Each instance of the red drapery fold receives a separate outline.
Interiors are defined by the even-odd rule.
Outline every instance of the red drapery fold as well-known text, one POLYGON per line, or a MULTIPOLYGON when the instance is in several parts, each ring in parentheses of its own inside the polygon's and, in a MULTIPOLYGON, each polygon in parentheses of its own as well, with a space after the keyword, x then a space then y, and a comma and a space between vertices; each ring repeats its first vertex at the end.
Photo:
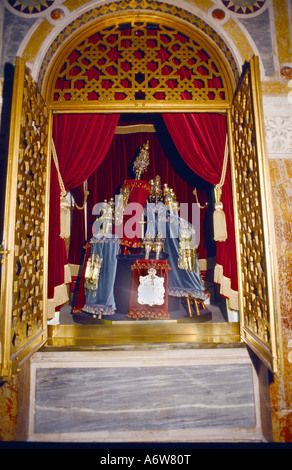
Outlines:
MULTIPOLYGON (((83 189, 79 187, 89 177, 88 220, 88 238, 91 238, 92 218, 91 210, 93 204, 113 196, 118 186, 128 177, 128 166, 140 146, 150 137, 151 149, 157 148, 151 141, 155 134, 132 135, 131 144, 121 136, 114 136, 117 140, 113 140, 114 131, 119 119, 119 115, 58 115, 54 120, 53 134, 62 176, 67 190, 73 190, 78 204, 83 205, 83 189), (106 162, 104 157, 110 153, 114 156, 106 162), (121 158, 116 159, 117 152, 121 158), (100 166, 98 172, 94 171, 100 166)), ((213 185, 220 181, 227 128, 226 117, 215 114, 164 114, 163 117, 169 132, 183 160, 193 172, 213 185)), ((52 162, 50 215, 49 268, 49 299, 53 299, 55 287, 64 284, 64 267, 68 262, 64 240, 59 237, 60 229, 60 191, 56 168, 52 162)), ((237 293, 237 273, 230 171, 228 165, 221 199, 223 203, 227 221, 228 235, 226 242, 217 242, 217 266, 222 267, 222 274, 229 283, 233 292, 237 293)), ((185 191, 186 185, 177 184, 177 174, 174 179, 170 176, 175 172, 161 154, 157 160, 152 154, 152 164, 143 176, 146 181, 158 174, 162 177, 162 182, 167 182, 174 188, 180 202, 193 201, 192 187, 185 191), (169 175, 167 169, 169 165, 170 171, 169 175)), ((200 243, 199 257, 206 258, 204 245, 200 243)), ((75 253, 73 261, 69 253, 71 262, 79 264, 75 253)), ((78 250, 79 254, 83 243, 82 239, 78 250)), ((81 219, 83 224, 83 210, 81 219)), ((224 288, 221 293, 225 295, 224 288)))
MULTIPOLYGON (((105 157, 119 119, 119 115, 83 114, 65 114, 55 116, 53 123, 53 137, 56 149, 60 171, 66 190, 68 191, 78 187, 93 173, 105 157)), ((49 305, 48 303, 49 317, 55 308, 63 303, 59 289, 65 282, 64 266, 68 264, 65 241, 60 238, 60 189, 56 167, 52 161, 51 175, 50 196, 49 252, 48 293, 49 305)))
MULTIPOLYGON (((173 140, 181 156, 188 166, 198 175, 210 183, 214 185, 218 184, 221 177, 227 131, 227 124, 225 116, 218 114, 199 113, 197 114, 163 114, 164 121, 173 140)), ((230 285, 226 290, 231 289, 235 293, 238 291, 235 240, 233 214, 232 189, 229 162, 228 163, 225 180, 222 190, 221 200, 224 206, 224 210, 226 217, 228 236, 226 242, 217 242, 217 249, 216 262, 218 267, 223 267, 216 271, 219 278, 218 272, 221 270, 222 283, 224 276, 226 286, 226 279, 230 281, 230 285)), ((222 295, 226 294, 223 288, 222 295)))
POLYGON ((84 183, 77 188, 70 191, 74 199, 74 204, 72 212, 72 221, 71 221, 73 229, 71 234, 68 258, 69 263, 75 265, 80 265, 81 259, 81 248, 86 241, 87 237, 86 238, 85 215, 86 206, 84 203, 84 183))
MULTIPOLYGON (((148 182, 134 179, 136 180, 126 180, 123 186, 125 188, 127 187, 130 192, 127 204, 130 206, 132 203, 136 203, 140 204, 140 207, 135 209, 134 214, 137 221, 130 227, 130 230, 134 230, 137 234, 132 238, 128 237, 125 229, 127 224, 133 215, 132 210, 124 212, 123 221, 121 226, 124 230, 124 234, 121 234, 122 238, 121 244, 125 247, 140 248, 142 244, 140 228, 138 220, 140 220, 147 200, 151 190, 151 186, 148 182)), ((116 227, 116 232, 119 237, 119 227, 116 227)))
MULTIPOLYGON (((161 178, 161 184, 167 183, 169 187, 173 188, 179 203, 192 203, 196 202, 193 192, 194 186, 202 185, 202 181, 198 182, 194 174, 177 154, 175 148, 172 146, 166 150, 161 146, 160 139, 156 133, 146 132, 137 132, 129 134, 116 134, 113 139, 105 158, 96 171, 88 178, 88 186, 89 192, 87 210, 87 219, 88 223, 87 227, 88 238, 92 237, 92 225, 95 219, 92 213, 92 208, 97 202, 101 202, 105 199, 109 199, 119 192, 120 187, 125 180, 133 177, 132 170, 133 160, 140 150, 138 149, 149 140, 150 163, 145 173, 142 174, 141 179, 148 182, 150 179, 154 179, 158 174, 161 178)), ((210 231, 208 219, 210 217, 205 217, 206 209, 201 212, 201 229, 200 244, 198 250, 199 258, 202 259, 212 258, 215 254, 216 249, 215 244, 209 235, 210 231)), ((206 189, 198 189, 199 201, 203 205, 207 202, 210 189, 210 185, 206 189)), ((73 240, 79 235, 74 232, 71 236, 71 242, 78 247, 78 240, 73 240)), ((163 140, 167 139, 171 140, 169 136, 163 134, 163 140)), ((79 237, 79 250, 83 243, 79 237)), ((136 124, 135 120, 130 124, 136 124)), ((189 218, 191 221, 191 212, 189 218)))

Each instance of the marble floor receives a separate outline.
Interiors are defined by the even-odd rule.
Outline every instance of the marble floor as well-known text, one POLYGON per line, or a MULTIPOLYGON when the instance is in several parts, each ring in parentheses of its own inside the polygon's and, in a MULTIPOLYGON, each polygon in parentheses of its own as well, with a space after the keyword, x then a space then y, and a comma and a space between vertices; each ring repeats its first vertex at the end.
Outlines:
POLYGON ((216 369, 212 366, 158 367, 85 368, 40 369, 37 373, 35 428, 36 433, 68 432, 111 431, 174 429, 189 429, 195 427, 237 427, 250 428, 255 426, 255 416, 251 369, 248 365, 233 366, 217 365, 216 369))

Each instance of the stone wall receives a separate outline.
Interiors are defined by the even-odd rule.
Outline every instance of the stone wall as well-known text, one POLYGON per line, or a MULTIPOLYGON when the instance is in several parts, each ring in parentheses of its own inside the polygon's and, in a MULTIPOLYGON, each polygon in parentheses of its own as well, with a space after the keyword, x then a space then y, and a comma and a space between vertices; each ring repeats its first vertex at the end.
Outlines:
POLYGON ((0 441, 15 441, 16 437, 16 429, 18 409, 18 377, 15 377, 8 382, 0 383, 0 441))
POLYGON ((292 367, 288 356, 291 349, 292 327, 292 159, 288 158, 284 159, 270 159, 269 163, 271 180, 273 205, 275 221, 275 229, 279 276, 280 303, 281 313, 282 333, 284 366, 283 375, 276 377, 274 382, 270 387, 270 392, 272 416, 274 440, 276 442, 292 442, 292 392, 291 388, 292 382, 292 367))

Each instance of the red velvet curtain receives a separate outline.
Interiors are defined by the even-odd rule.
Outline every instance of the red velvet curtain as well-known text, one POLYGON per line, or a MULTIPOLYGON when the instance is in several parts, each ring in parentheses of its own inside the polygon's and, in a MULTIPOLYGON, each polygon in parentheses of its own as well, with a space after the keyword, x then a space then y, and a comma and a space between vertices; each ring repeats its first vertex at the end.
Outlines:
MULTIPOLYGON (((88 212, 87 239, 91 238, 94 219, 91 212, 94 204, 113 197, 125 180, 133 178, 131 171, 133 161, 139 150, 140 146, 149 140, 150 144, 150 164, 146 172, 142 175, 142 179, 146 181, 160 174, 162 184, 166 182, 175 192, 179 202, 195 202, 192 188, 197 187, 200 204, 210 201, 210 188, 219 182, 221 175, 227 128, 226 118, 218 114, 207 114, 166 114, 162 115, 167 126, 166 133, 173 147, 165 149, 158 134, 141 132, 132 134, 114 135, 109 146, 106 156, 95 171, 88 178, 89 195, 88 200, 88 212), (203 179, 209 183, 209 187, 202 186, 203 179), (197 175, 202 178, 200 182, 197 175), (169 133, 173 140, 169 138, 169 133)), ((223 273, 226 278, 231 280, 231 288, 237 293, 237 276, 231 183, 229 164, 228 164, 222 198, 227 221, 228 237, 226 241, 215 244, 212 238, 212 225, 210 221, 211 207, 201 210, 201 242, 198 249, 199 259, 211 258, 217 252, 216 260, 217 264, 223 267, 223 273)), ((73 224, 74 230, 71 236, 69 259, 71 263, 78 264, 82 247, 84 243, 84 232, 81 226, 84 222, 83 211, 73 211, 79 221, 73 224)), ((83 190, 82 186, 74 190, 74 196, 80 206, 83 200, 83 190)), ((163 141, 168 140, 165 134, 163 141)))
POLYGON ((84 204, 84 183, 77 188, 74 188, 71 192, 75 202, 79 207, 78 209, 74 203, 72 210, 72 226, 69 250, 68 257, 69 264, 80 265, 81 259, 81 249, 85 242, 87 238, 86 234, 85 219, 85 214, 86 206, 81 209, 84 204))
MULTIPOLYGON (((194 186, 198 188, 199 201, 203 205, 208 199, 211 186, 203 187, 205 183, 193 173, 180 157, 172 142, 166 129, 166 134, 161 129, 162 121, 159 126, 161 131, 157 133, 145 132, 139 132, 128 134, 116 134, 111 143, 106 157, 95 172, 88 179, 89 194, 88 199, 88 213, 87 217, 88 223, 88 240, 92 235, 92 225, 94 221, 92 210, 94 204, 113 197, 125 180, 133 178, 132 169, 133 160, 139 152, 140 147, 149 140, 150 163, 146 172, 141 175, 141 179, 147 182, 158 174, 161 178, 161 184, 167 183, 174 191, 180 203, 190 202, 196 202, 193 192, 194 186)), ((207 258, 215 255, 216 246, 209 237, 210 229, 206 215, 206 210, 202 210, 201 231, 199 250, 199 258, 207 258)), ((79 250, 83 243, 80 239, 79 244, 79 250)), ((75 247, 78 243, 71 239, 75 247)), ((73 233, 73 238, 77 235, 73 233)), ((191 220, 191 211, 189 215, 191 220)))
MULTIPOLYGON (((227 131, 227 124, 225 115, 206 113, 190 114, 175 113, 173 114, 162 114, 169 132, 182 158, 193 171, 207 181, 214 185, 219 183, 221 177, 227 131)), ((232 192, 229 161, 228 163, 225 181, 222 190, 221 200, 223 204, 227 223, 228 237, 225 242, 217 242, 217 248, 216 263, 223 267, 223 275, 227 278, 231 280, 231 290, 238 291, 237 278, 237 269, 234 228, 233 213, 232 192)))
POLYGON ((113 139, 108 151, 106 157, 97 170, 89 177, 88 182, 89 193, 88 200, 88 237, 92 237, 92 224, 94 221, 94 216, 92 216, 92 208, 97 202, 101 202, 105 199, 109 199, 119 192, 120 187, 126 179, 131 179, 135 177, 132 171, 133 162, 143 144, 149 141, 149 147, 150 162, 146 171, 141 175, 141 179, 148 182, 151 179, 155 178, 156 175, 160 175, 162 185, 166 183, 173 188, 179 202, 195 201, 192 192, 193 186, 189 185, 184 181, 183 177, 178 174, 167 157, 156 133, 146 132, 137 132, 129 134, 116 134, 113 139))
MULTIPOLYGON (((105 157, 115 131, 116 126, 119 119, 119 115, 84 114, 65 114, 55 116, 53 123, 53 137, 56 149, 60 171, 66 190, 68 191, 78 187, 93 173, 105 157)), ((53 300, 55 287, 64 284, 64 266, 68 263, 65 242, 60 236, 60 190, 57 172, 54 162, 52 160, 51 174, 50 197, 49 251, 48 298, 53 300)))

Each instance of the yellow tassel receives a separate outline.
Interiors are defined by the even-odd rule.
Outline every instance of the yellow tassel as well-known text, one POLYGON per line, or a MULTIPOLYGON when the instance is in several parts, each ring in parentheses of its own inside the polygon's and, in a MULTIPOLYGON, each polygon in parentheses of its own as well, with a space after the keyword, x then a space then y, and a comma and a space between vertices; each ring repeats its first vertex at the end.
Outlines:
POLYGON ((223 210, 223 204, 221 201, 215 203, 215 210, 213 215, 214 235, 214 240, 217 241, 222 241, 220 242, 226 241, 227 237, 227 232, 226 219, 225 214, 223 210))
POLYGON ((60 209, 60 237, 64 239, 69 238, 70 236, 71 212, 70 206, 69 204, 66 198, 67 197, 61 196, 60 209))

